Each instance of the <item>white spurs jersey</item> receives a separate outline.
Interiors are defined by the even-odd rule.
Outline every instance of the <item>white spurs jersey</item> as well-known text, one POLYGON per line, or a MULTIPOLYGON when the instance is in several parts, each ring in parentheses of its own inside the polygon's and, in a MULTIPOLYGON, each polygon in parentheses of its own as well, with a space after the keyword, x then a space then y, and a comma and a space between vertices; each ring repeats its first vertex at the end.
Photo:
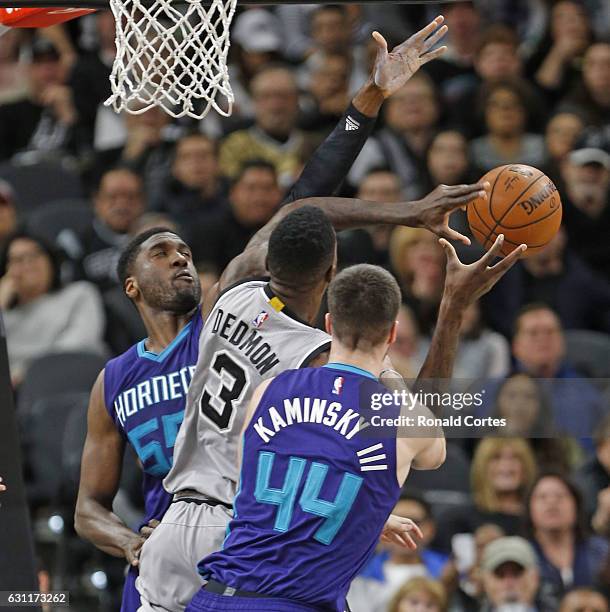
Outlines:
POLYGON ((230 287, 221 294, 205 323, 200 336, 198 361, 189 389, 184 418, 175 443, 172 467, 164 481, 164 486, 171 494, 188 489, 232 505, 239 476, 237 466, 238 443, 248 403, 253 392, 261 382, 275 376, 285 370, 307 366, 318 354, 330 348, 330 335, 310 326, 288 310, 278 297, 273 294, 266 280, 247 280, 230 287))

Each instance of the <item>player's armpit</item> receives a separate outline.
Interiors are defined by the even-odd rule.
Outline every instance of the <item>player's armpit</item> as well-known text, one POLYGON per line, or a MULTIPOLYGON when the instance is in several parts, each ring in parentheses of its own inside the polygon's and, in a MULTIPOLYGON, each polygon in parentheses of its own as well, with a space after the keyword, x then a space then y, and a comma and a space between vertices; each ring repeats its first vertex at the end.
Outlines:
POLYGON ((244 434, 249 425, 256 410, 262 398, 268 387, 274 379, 273 377, 262 382, 254 391, 250 399, 246 412, 240 437, 238 443, 238 455, 237 459, 238 471, 241 470, 241 465, 243 450, 243 442, 244 434))
POLYGON ((306 363, 304 363, 302 367, 321 367, 327 364, 329 359, 330 351, 330 347, 322 352, 317 354, 310 360, 306 363))
POLYGON ((105 552, 114 556, 125 557, 132 563, 136 562, 139 551, 137 539, 143 539, 128 528, 124 524, 112 511, 112 503, 119 486, 125 442, 109 415, 104 404, 104 372, 102 371, 95 383, 91 393, 88 411, 88 429, 81 464, 81 476, 75 514, 75 528, 78 534, 105 552))

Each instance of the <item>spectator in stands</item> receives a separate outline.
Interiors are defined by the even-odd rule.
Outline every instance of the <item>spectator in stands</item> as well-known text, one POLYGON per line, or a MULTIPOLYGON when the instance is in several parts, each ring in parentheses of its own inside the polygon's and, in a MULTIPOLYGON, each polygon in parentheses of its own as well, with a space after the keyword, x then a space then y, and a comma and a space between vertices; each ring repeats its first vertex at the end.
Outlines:
POLYGON ((55 155, 59 152, 76 152, 79 148, 77 135, 74 129, 77 119, 77 115, 71 90, 65 83, 65 71, 62 65, 60 54, 51 42, 39 36, 35 38, 31 45, 31 58, 28 70, 28 93, 27 97, 0 106, 0 160, 6 160, 21 152, 32 152, 42 155, 55 155))
POLYGON ((486 300, 487 311, 492 325, 497 326, 503 331, 508 329, 507 323, 514 321, 519 309, 526 304, 536 302, 545 303, 557 313, 564 329, 588 329, 610 332, 610 284, 605 278, 594 273, 588 265, 572 251, 566 248, 567 240, 565 230, 561 229, 545 248, 520 261, 495 289, 493 296, 486 300), (573 299, 575 295, 579 296, 578 300, 573 299))
POLYGON ((431 549, 430 545, 435 536, 436 526, 432 514, 432 508, 418 493, 404 491, 393 511, 394 515, 411 518, 422 530, 423 538, 418 540, 418 548, 414 550, 391 544, 384 544, 380 552, 369 561, 359 576, 353 581, 348 597, 354 612, 385 612, 390 602, 398 592, 401 586, 414 577, 421 576, 438 579, 449 558, 446 554, 431 549))
POLYGON ((11 379, 14 385, 20 384, 32 359, 49 352, 78 350, 103 351, 104 315, 100 296, 92 285, 83 281, 62 287, 60 279, 60 258, 55 249, 40 239, 25 232, 20 232, 11 237, 0 255, 0 306, 2 310, 6 331, 11 379))
MULTIPOLYGON (((360 263, 372 263, 389 267, 389 247, 392 230, 391 226, 371 226, 371 227, 345 231, 338 233, 338 260, 340 267, 360 263)), ((357 198, 372 202, 389 203, 404 200, 398 176, 387 168, 374 168, 363 178, 357 193, 357 198)))
POLYGON ((223 270, 231 260, 242 252, 252 235, 271 218, 279 206, 282 196, 282 192, 279 187, 275 168, 271 163, 261 160, 254 160, 245 164, 234 180, 229 193, 229 205, 194 231, 193 255, 194 261, 211 264, 218 270, 223 270))
POLYGON ((540 583, 540 579, 535 552, 530 544, 523 538, 517 536, 498 538, 486 546, 481 563, 482 573, 482 581, 484 593, 483 604, 480 609, 481 612, 500 612, 504 610, 517 610, 524 612, 536 612, 538 608, 536 599, 540 583))
POLYGON ((474 379, 483 379, 503 377, 508 373, 510 365, 510 350, 508 342, 502 335, 485 327, 481 315, 479 303, 475 302, 464 313, 461 330, 461 336, 452 377, 459 383, 468 387, 474 379))
POLYGON ((133 225, 144 211, 145 207, 141 180, 139 176, 127 168, 118 168, 106 172, 102 177, 94 197, 95 217, 92 224, 86 231, 79 235, 63 232, 59 242, 75 263, 75 278, 84 279, 96 284, 102 292, 115 286, 118 282, 116 275, 116 267, 121 250, 128 239, 128 235, 133 225))
POLYGON ((499 525, 506 534, 512 535, 518 533, 525 510, 525 501, 527 492, 535 477, 536 467, 534 455, 526 441, 520 438, 503 438, 489 437, 483 439, 476 448, 471 468, 471 485, 474 504, 445 511, 438 521, 438 532, 437 541, 443 550, 450 550, 452 537, 460 533, 473 533, 481 524, 492 523, 499 525))
POLYGON ((15 197, 14 190, 8 182, 0 179, 0 249, 4 247, 8 238, 16 231, 17 225, 17 213, 15 203, 15 197))
POLYGON ((150 196, 161 191, 162 184, 170 168, 174 144, 168 133, 170 118, 160 107, 154 107, 139 114, 124 113, 124 119, 126 131, 126 141, 122 146, 106 149, 97 153, 91 178, 95 185, 104 173, 118 165, 128 168, 142 178, 145 193, 150 196))
POLYGON ((576 479, 582 491, 586 510, 589 517, 593 517, 591 524, 596 533, 603 536, 610 536, 610 412, 599 423, 594 433, 595 455, 589 458, 585 464, 580 467, 576 473, 576 479))
POLYGON ((91 147, 93 147, 96 122, 100 105, 110 96, 111 92, 109 79, 116 52, 115 35, 116 37, 115 18, 110 10, 96 12, 95 18, 98 45, 95 52, 79 56, 71 71, 69 82, 74 98, 74 102, 78 115, 78 126, 83 132, 83 136, 91 147))
MULTIPOLYGON (((449 609, 453 612, 480 612, 480 603, 483 598, 483 589, 481 563, 484 551, 488 544, 497 539, 504 537, 505 533, 498 525, 491 523, 485 523, 476 529, 472 537, 472 544, 474 548, 474 556, 470 546, 466 545, 467 540, 456 540, 454 545, 452 558, 443 570, 442 582, 449 597, 450 603, 449 609)), ((470 534, 462 534, 462 538, 466 537, 470 534)))
POLYGON ((588 587, 582 587, 568 592, 561 600, 559 608, 559 612, 609 612, 608 601, 600 592, 588 587))
POLYGON ((405 304, 401 304, 397 318, 398 325, 397 329, 395 342, 391 345, 388 352, 395 370, 400 373, 403 378, 412 379, 416 378, 425 358, 425 348, 422 343, 418 326, 414 315, 411 309, 405 304))
POLYGON ((582 458, 577 443, 570 437, 559 437, 553 423, 553 418, 548 398, 537 380, 524 372, 516 372, 504 379, 498 388, 495 399, 494 417, 506 419, 507 424, 498 428, 498 434, 516 436, 528 439, 535 454, 537 465, 543 468, 557 468, 566 473, 582 458))
POLYGON ((250 91, 251 82, 254 76, 268 65, 281 60, 281 51, 283 42, 281 22, 269 10, 253 8, 244 12, 237 16, 231 29, 232 43, 231 49, 233 58, 229 65, 229 75, 235 98, 233 109, 234 115, 242 119, 253 120, 255 115, 254 103, 250 91))
POLYGON ((13 28, 4 32, 0 39, 0 104, 12 101, 21 97, 27 93, 27 79, 26 72, 23 65, 19 60, 20 45, 24 37, 24 31, 19 28, 13 28))
POLYGON ((423 181, 425 165, 425 155, 432 139, 434 129, 439 120, 441 109, 434 81, 423 72, 419 72, 399 91, 386 102, 384 115, 385 125, 374 138, 370 138, 364 147, 362 152, 356 160, 348 177, 350 182, 355 185, 360 184, 364 176, 373 168, 381 166, 388 167, 401 178, 401 185, 408 200, 422 196, 425 188, 423 181))
POLYGON ((531 489, 527 504, 527 529, 538 558, 542 583, 549 593, 552 593, 558 603, 563 594, 573 587, 589 586, 593 584, 599 573, 608 550, 608 543, 600 538, 587 536, 581 494, 577 487, 562 474, 554 472, 545 472, 538 476, 531 489))
POLYGON ((328 4, 320 6, 313 10, 310 16, 312 47, 309 51, 309 55, 300 71, 300 79, 301 85, 306 87, 311 81, 312 72, 330 55, 343 55, 349 59, 348 71, 348 92, 354 92, 366 78, 367 74, 364 62, 363 50, 354 39, 351 20, 351 11, 345 6, 328 4))
POLYGON ((474 164, 484 172, 500 165, 511 163, 522 163, 535 166, 541 166, 545 160, 544 138, 540 135, 527 132, 529 113, 532 106, 530 88, 524 81, 515 79, 498 81, 487 85, 481 90, 480 109, 487 130, 486 134, 473 140, 471 144, 471 153, 474 164))
POLYGON ((311 72, 307 89, 310 94, 309 106, 303 114, 299 123, 301 128, 309 132, 315 132, 324 136, 332 130, 348 105, 350 100, 349 78, 351 67, 351 59, 345 53, 324 53, 314 55, 310 60, 311 72))
POLYGON ((604 411, 601 397, 595 388, 578 374, 565 360, 565 342, 562 325, 556 313, 545 304, 533 303, 523 308, 516 319, 512 347, 517 369, 547 380, 541 381, 551 398, 554 423, 559 431, 578 439, 585 448, 591 448, 590 438, 604 411))
POLYGON ((476 52, 474 58, 474 66, 477 78, 472 80, 472 84, 447 106, 449 117, 452 125, 459 126, 461 132, 470 138, 482 135, 484 131, 476 112, 481 87, 501 80, 518 78, 522 71, 522 62, 518 52, 519 44, 519 39, 512 29, 502 25, 496 24, 484 30, 478 40, 476 52))
POLYGON ((411 307, 416 316, 418 324, 424 334, 430 333, 436 317, 444 282, 444 267, 443 252, 435 236, 427 230, 401 227, 395 229, 392 233, 390 244, 390 258, 392 267, 400 284, 404 302, 411 307))
POLYGON ((423 577, 417 577, 410 580, 400 588, 388 608, 388 612, 419 612, 423 610, 427 612, 446 612, 447 608, 447 604, 446 595, 442 586, 439 582, 423 577))
POLYGON ((475 80, 473 65, 477 44, 480 36, 481 24, 481 15, 476 2, 466 1, 464 2, 447 2, 442 5, 442 12, 445 17, 445 23, 448 27, 448 33, 446 38, 447 52, 436 62, 431 63, 426 69, 442 90, 444 98, 450 103, 472 84, 475 80))
POLYGON ((547 159, 547 164, 543 171, 555 182, 559 182, 561 175, 561 167, 583 132, 585 124, 581 116, 575 112, 560 111, 551 116, 545 128, 545 139, 547 159))
POLYGON ((610 280, 610 249, 607 240, 610 230, 610 155, 604 150, 587 148, 573 151, 563 166, 562 177, 566 188, 562 191, 564 222, 570 247, 588 263, 596 271, 610 280))
POLYGON ((226 207, 229 187, 227 179, 220 174, 216 143, 202 133, 192 133, 177 140, 170 173, 165 180, 161 192, 150 196, 150 208, 168 214, 184 229, 181 235, 190 243, 195 237, 192 233, 192 228, 203 223, 212 216, 226 207))
POLYGON ((569 106, 576 106, 586 119, 586 123, 597 127, 608 126, 610 122, 609 116, 610 108, 610 42, 599 42, 591 45, 586 51, 583 62, 582 81, 575 85, 573 92, 567 96, 565 103, 569 106))
POLYGON ((289 69, 279 66, 269 66, 259 71, 252 80, 251 85, 256 117, 255 125, 248 129, 236 131, 225 138, 220 147, 220 166, 223 173, 234 180, 240 173, 240 169, 246 162, 261 159, 273 164, 282 185, 287 186, 293 182, 295 173, 299 165, 299 150, 304 146, 305 138, 303 133, 296 127, 298 115, 298 91, 294 75, 289 69))
POLYGON ((549 95, 549 99, 554 102, 568 91, 577 81, 580 75, 579 65, 585 52, 591 41, 592 35, 591 23, 585 7, 582 3, 572 0, 560 0, 551 7, 549 37, 544 41, 540 50, 535 54, 530 63, 529 69, 533 72, 536 83, 549 95))

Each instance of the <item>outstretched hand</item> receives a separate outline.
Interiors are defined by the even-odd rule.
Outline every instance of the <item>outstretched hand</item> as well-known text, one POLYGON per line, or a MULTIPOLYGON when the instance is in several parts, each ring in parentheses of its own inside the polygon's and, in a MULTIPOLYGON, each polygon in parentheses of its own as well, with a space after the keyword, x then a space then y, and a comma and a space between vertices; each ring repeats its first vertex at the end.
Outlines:
POLYGON ((6 487, 3 483, 2 485, 3 480, 1 476, 0 478, 0 492, 6 491, 6 487))
POLYGON ((489 291, 499 280, 517 261, 527 248, 525 244, 519 245, 508 255, 495 264, 491 265, 495 257, 499 256, 505 237, 501 233, 496 239, 492 247, 480 259, 469 265, 464 264, 460 261, 454 248, 448 241, 443 238, 438 241, 444 249, 447 259, 444 294, 453 304, 464 308, 473 303, 489 291))
POLYGON ((400 546, 414 550, 417 548, 417 544, 413 536, 417 536, 419 539, 423 538, 423 534, 417 524, 410 519, 392 514, 387 519, 380 537, 380 541, 386 543, 397 544, 400 546))
POLYGON ((439 16, 425 27, 389 52, 386 40, 379 32, 375 31, 372 35, 377 45, 377 55, 374 70, 374 80, 386 99, 397 91, 418 71, 421 66, 443 54, 447 50, 446 46, 431 50, 442 38, 448 30, 447 26, 443 25, 444 17, 439 16))
POLYGON ((418 225, 431 231, 441 238, 460 241, 469 246, 471 239, 449 227, 449 218, 451 213, 458 208, 462 208, 470 202, 478 198, 487 198, 487 190, 491 185, 487 182, 481 182, 474 184, 467 184, 451 186, 441 184, 425 197, 413 204, 416 208, 418 225))

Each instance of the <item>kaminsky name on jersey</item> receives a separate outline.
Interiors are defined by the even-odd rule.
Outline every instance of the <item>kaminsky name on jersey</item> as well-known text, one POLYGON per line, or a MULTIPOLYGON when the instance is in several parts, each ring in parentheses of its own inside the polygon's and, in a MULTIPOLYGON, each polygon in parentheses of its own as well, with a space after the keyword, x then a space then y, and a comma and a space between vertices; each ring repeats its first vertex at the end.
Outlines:
POLYGON ((252 424, 253 428, 265 444, 282 429, 294 424, 311 423, 323 424, 334 430, 349 440, 355 435, 370 425, 360 414, 351 408, 344 409, 343 405, 337 401, 330 401, 326 398, 295 397, 283 399, 281 409, 271 406, 265 410, 266 414, 257 418, 252 424))

